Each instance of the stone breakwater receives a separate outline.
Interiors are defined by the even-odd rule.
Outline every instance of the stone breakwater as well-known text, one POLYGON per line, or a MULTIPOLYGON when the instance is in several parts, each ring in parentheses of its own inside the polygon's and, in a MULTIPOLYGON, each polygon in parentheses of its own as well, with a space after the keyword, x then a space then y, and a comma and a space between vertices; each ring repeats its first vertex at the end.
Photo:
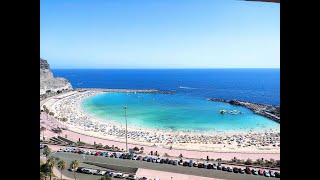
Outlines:
POLYGON ((280 123, 280 106, 276 106, 263 104, 256 103, 243 101, 239 100, 227 100, 214 98, 210 98, 208 99, 209 101, 220 102, 229 103, 233 105, 237 105, 242 106, 249 109, 255 113, 268 118, 279 123, 280 123))
POLYGON ((115 92, 132 93, 151 93, 168 94, 175 94, 175 92, 168 92, 152 89, 147 90, 139 89, 111 89, 95 88, 77 88, 75 89, 74 90, 74 91, 83 92, 87 91, 91 91, 108 92, 115 92))

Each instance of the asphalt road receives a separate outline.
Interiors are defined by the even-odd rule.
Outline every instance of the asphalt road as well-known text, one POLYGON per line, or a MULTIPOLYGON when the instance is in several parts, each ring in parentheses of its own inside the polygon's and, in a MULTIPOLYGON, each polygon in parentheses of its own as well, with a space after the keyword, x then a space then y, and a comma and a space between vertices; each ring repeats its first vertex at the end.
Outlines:
MULTIPOLYGON (((210 177, 229 180, 262 180, 273 179, 275 180, 280 178, 265 177, 258 175, 252 175, 227 172, 219 170, 205 169, 193 167, 176 166, 167 164, 163 164, 147 162, 143 161, 127 160, 122 159, 105 157, 70 153, 58 152, 51 155, 52 156, 61 159, 65 160, 67 162, 67 166, 69 169, 70 162, 73 160, 77 160, 81 163, 79 167, 90 167, 94 169, 99 169, 103 170, 105 168, 102 168, 95 166, 83 163, 84 162, 93 162, 109 164, 121 166, 148 169, 162 171, 177 173, 193 175, 197 176, 210 177)), ((95 175, 89 175, 80 173, 76 173, 77 177, 82 180, 100 179, 100 177, 95 175)), ((68 177, 73 178, 73 172, 66 170, 62 173, 68 177)))

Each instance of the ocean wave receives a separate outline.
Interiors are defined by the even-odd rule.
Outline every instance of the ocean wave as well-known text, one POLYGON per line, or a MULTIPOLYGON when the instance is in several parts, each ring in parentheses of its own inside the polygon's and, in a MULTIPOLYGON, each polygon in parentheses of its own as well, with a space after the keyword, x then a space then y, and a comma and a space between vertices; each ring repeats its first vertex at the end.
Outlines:
POLYGON ((183 89, 197 89, 199 88, 187 87, 181 86, 178 88, 183 89))

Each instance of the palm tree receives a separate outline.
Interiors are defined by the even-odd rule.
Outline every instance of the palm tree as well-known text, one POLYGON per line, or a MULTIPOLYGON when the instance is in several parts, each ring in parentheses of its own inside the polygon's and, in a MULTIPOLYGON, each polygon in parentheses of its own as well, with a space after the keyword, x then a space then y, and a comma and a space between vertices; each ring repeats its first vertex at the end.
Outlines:
POLYGON ((45 174, 42 172, 40 172, 40 180, 45 180, 45 174))
POLYGON ((47 115, 47 119, 48 121, 49 109, 46 108, 45 111, 45 112, 47 115))
POLYGON ((49 160, 47 159, 51 152, 51 149, 49 147, 45 147, 43 153, 46 157, 47 162, 49 160))
POLYGON ((66 162, 62 160, 58 162, 58 167, 61 171, 61 178, 60 179, 62 180, 62 172, 66 167, 66 162))
POLYGON ((66 129, 66 127, 65 123, 69 120, 65 117, 64 116, 63 121, 66 129))
POLYGON ((44 131, 47 129, 45 127, 41 126, 40 129, 40 134, 42 131, 43 135, 43 141, 44 139, 44 131))
POLYGON ((75 180, 76 180, 76 174, 75 173, 77 168, 79 167, 80 163, 78 160, 73 160, 75 161, 72 161, 70 165, 70 169, 72 169, 74 173, 74 176, 75 180))
POLYGON ((52 176, 52 171, 55 164, 55 160, 56 162, 55 158, 51 157, 47 160, 47 165, 49 166, 50 170, 50 180, 51 180, 52 176))

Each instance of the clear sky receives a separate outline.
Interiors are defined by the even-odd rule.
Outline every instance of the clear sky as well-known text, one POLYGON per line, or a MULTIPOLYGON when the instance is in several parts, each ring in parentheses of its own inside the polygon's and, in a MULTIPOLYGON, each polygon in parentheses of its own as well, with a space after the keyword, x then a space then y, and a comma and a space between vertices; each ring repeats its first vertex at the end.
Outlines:
POLYGON ((236 0, 40 0, 40 56, 48 61, 53 69, 64 68, 158 68, 280 68, 280 3, 251 2, 236 0))

